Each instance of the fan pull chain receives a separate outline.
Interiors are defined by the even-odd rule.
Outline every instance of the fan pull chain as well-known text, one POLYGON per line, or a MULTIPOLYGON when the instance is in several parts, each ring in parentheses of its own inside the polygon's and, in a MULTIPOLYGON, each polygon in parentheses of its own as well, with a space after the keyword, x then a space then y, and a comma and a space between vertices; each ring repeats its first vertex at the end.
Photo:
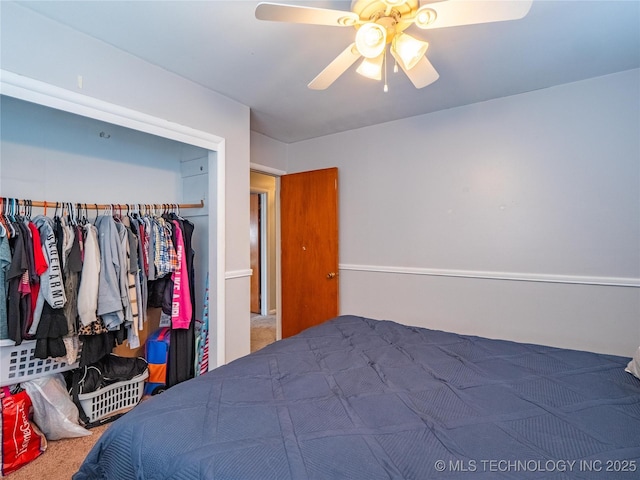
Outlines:
POLYGON ((386 93, 388 92, 387 77, 387 50, 385 47, 384 54, 384 83, 383 92, 386 93))

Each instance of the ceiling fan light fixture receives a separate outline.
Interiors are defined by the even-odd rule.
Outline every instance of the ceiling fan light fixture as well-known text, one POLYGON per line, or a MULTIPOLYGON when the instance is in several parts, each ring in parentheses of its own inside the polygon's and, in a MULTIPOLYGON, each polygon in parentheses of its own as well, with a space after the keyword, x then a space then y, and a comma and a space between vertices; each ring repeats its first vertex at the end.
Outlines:
POLYGON ((356 35, 356 47, 361 55, 367 58, 376 58, 384 51, 386 44, 386 29, 381 25, 374 23, 366 23, 359 28, 356 35))
POLYGON ((325 90, 363 56, 366 60, 358 67, 358 72, 371 78, 380 78, 380 60, 383 68, 384 92, 388 91, 387 74, 386 45, 390 44, 389 50, 395 61, 394 72, 401 68, 416 88, 422 88, 436 81, 440 76, 425 54, 429 45, 402 32, 414 25, 422 29, 440 28, 516 20, 527 15, 534 0, 485 1, 439 0, 352 0, 350 11, 295 5, 290 5, 261 1, 255 9, 256 19, 294 23, 346 27, 352 26, 356 28, 355 40, 315 77, 307 86, 313 90, 325 90))
POLYGON ((384 57, 384 54, 381 54, 377 57, 372 59, 368 58, 365 58, 357 69, 356 72, 365 77, 378 81, 382 79, 382 69, 384 57))
POLYGON ((412 69, 420 60, 425 54, 429 46, 428 42, 418 40, 405 33, 401 33, 395 37, 392 47, 393 52, 395 52, 402 62, 406 70, 412 69))

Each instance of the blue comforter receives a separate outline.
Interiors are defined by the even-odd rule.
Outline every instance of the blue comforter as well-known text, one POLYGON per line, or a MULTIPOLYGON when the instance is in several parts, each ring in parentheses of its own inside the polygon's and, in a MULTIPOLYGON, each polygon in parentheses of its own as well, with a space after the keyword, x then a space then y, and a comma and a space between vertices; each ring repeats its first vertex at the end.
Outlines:
POLYGON ((307 330, 146 400, 109 427, 73 478, 80 479, 365 479, 498 478, 571 479, 640 478, 640 381, 624 371, 627 358, 454 334, 346 315, 307 330))

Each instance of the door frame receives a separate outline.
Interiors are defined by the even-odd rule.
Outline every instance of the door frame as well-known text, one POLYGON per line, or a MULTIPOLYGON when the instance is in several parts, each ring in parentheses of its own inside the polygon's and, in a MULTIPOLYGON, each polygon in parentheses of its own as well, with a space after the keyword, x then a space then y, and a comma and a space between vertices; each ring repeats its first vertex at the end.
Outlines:
MULTIPOLYGON (((276 258, 275 262, 276 290, 276 340, 282 339, 281 308, 282 301, 281 278, 281 253, 280 216, 280 177, 287 174, 288 172, 251 162, 250 165, 250 170, 263 174, 271 176, 275 178, 275 197, 274 201, 275 207, 275 254, 276 258)), ((267 214, 266 209, 263 209, 265 215, 267 214)), ((256 193, 261 189, 255 189, 256 193)), ((263 305, 267 303, 263 301, 263 305)), ((255 190, 251 189, 252 193, 255 190)), ((262 271, 266 271, 266 268, 262 271)))
POLYGON ((259 203, 259 229, 260 271, 260 283, 259 292, 260 298, 260 315, 264 316, 269 314, 268 305, 268 296, 270 292, 268 285, 268 251, 269 243, 267 230, 268 226, 268 201, 269 191, 256 187, 250 187, 250 194, 257 194, 259 203))

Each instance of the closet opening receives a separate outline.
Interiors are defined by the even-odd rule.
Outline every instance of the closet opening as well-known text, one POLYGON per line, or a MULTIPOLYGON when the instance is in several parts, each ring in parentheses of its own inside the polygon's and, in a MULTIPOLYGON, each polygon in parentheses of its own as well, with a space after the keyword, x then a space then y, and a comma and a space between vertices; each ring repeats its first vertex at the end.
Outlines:
POLYGON ((3 197, 61 202, 133 204, 148 203, 171 204, 204 202, 204 208, 181 210, 180 215, 195 225, 194 248, 196 252, 195 285, 196 298, 194 318, 202 318, 206 283, 208 274, 209 348, 209 370, 225 363, 224 292, 225 251, 224 238, 225 159, 223 138, 116 105, 1 70, 2 156, 0 187, 3 197), (28 129, 28 118, 47 127, 36 128, 32 122, 28 129))

